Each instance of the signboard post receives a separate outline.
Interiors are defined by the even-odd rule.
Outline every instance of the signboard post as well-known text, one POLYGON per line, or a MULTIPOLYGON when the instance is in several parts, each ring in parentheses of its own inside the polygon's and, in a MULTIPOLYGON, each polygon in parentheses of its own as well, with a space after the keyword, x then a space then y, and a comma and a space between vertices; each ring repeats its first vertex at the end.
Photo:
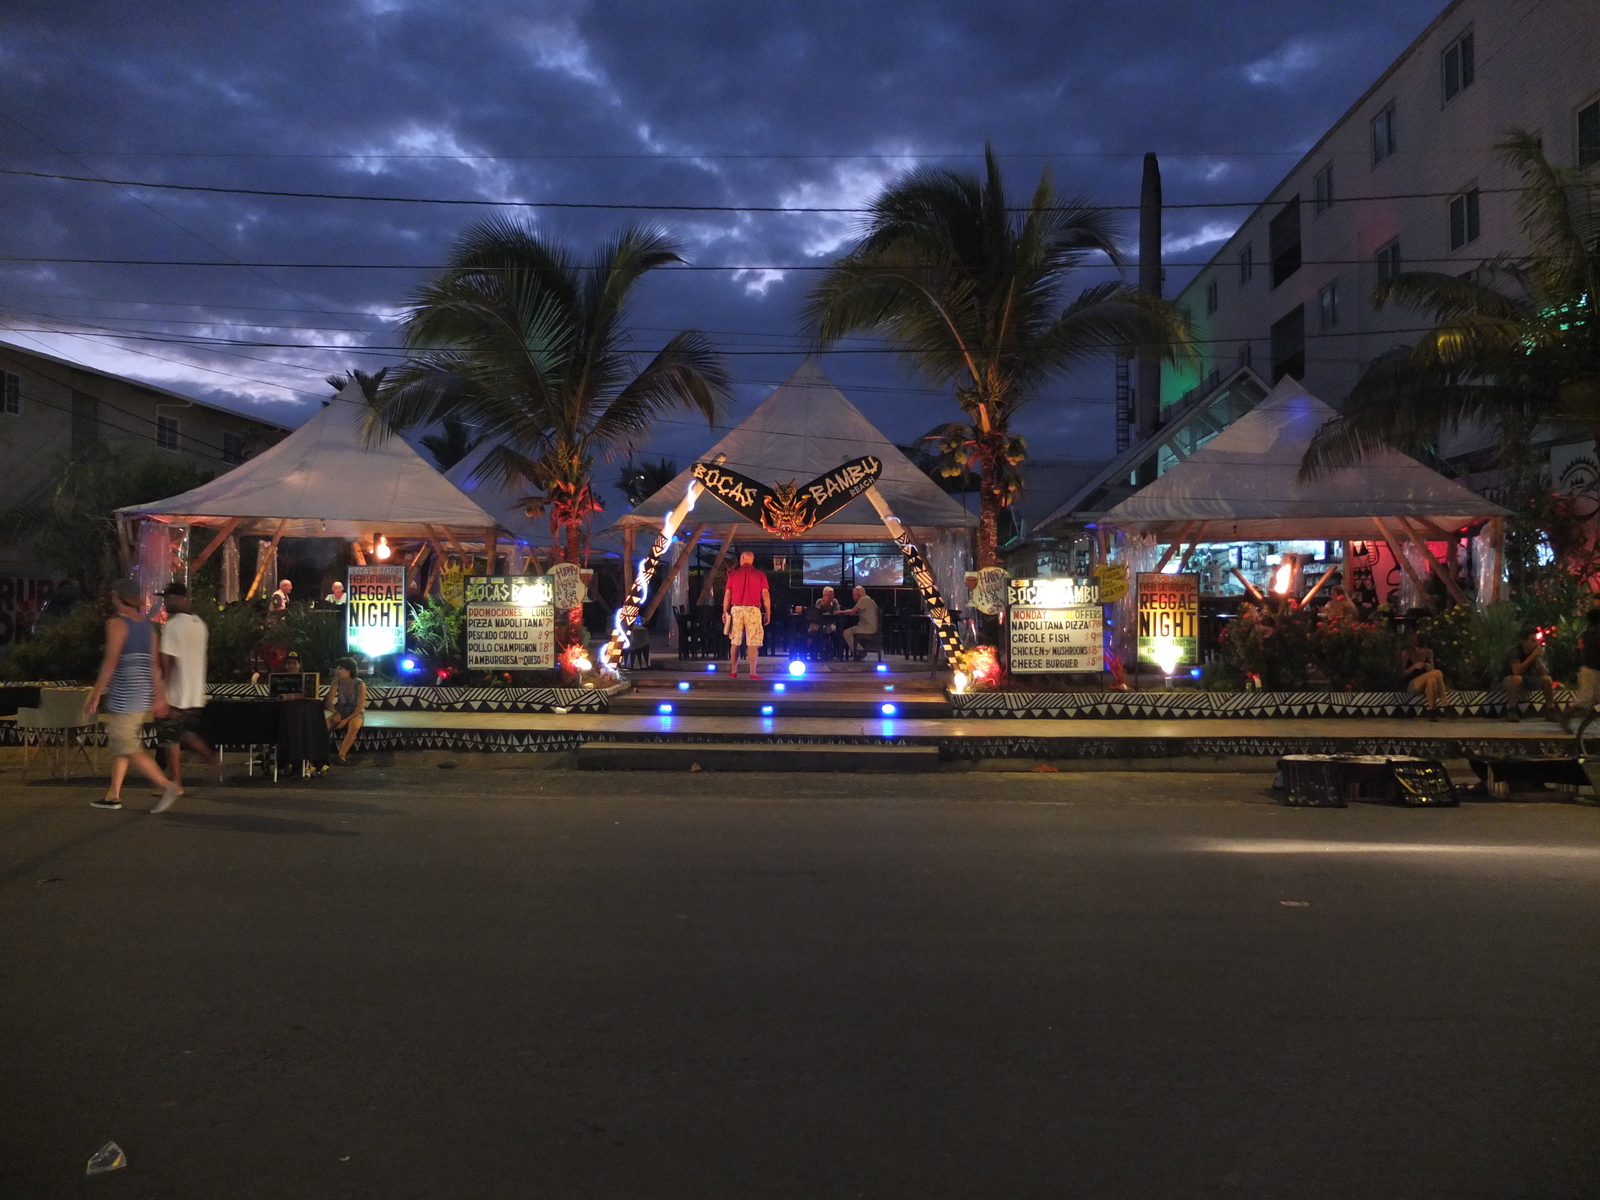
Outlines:
POLYGON ((472 670, 551 670, 555 664, 555 626, 554 587, 550 577, 498 576, 472 576, 465 579, 467 669, 472 670))
POLYGON ((1104 619, 1097 580, 1090 578, 1012 580, 1007 588, 1010 671, 1014 674, 1101 672, 1104 668, 1104 619))
POLYGON ((1179 574, 1139 573, 1137 579, 1137 663, 1157 666, 1166 674, 1177 666, 1199 664, 1198 626, 1199 610, 1198 574, 1179 574))
POLYGON ((347 649, 375 659, 404 652, 406 631, 405 568, 403 564, 353 565, 347 569, 345 614, 347 649))

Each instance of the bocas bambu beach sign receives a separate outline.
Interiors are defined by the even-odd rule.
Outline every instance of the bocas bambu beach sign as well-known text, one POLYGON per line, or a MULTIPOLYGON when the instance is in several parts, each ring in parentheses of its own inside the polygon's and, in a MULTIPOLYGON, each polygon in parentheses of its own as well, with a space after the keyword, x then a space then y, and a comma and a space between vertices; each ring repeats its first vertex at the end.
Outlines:
POLYGON ((882 460, 869 454, 844 463, 801 486, 795 481, 767 485, 712 462, 696 462, 691 474, 714 497, 767 532, 786 539, 798 536, 830 517, 877 482, 882 473, 882 460))

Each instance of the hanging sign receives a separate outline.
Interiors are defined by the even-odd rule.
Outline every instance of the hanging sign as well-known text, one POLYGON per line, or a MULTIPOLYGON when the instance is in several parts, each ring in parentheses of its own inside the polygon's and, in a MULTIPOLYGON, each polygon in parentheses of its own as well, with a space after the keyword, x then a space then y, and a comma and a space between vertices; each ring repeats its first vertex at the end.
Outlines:
POLYGON ((549 577, 553 591, 552 605, 557 609, 568 610, 579 607, 583 604, 586 592, 581 570, 576 564, 564 562, 552 564, 549 571, 549 577))
POLYGON ((546 670, 554 668, 555 588, 550 576, 470 576, 464 580, 467 664, 469 670, 546 670))
POLYGON ((464 573, 462 565, 458 559, 450 558, 440 575, 440 591, 442 600, 453 608, 460 609, 465 602, 464 585, 464 573))
POLYGON ((1193 573, 1170 574, 1140 573, 1137 577, 1137 662, 1155 665, 1167 672, 1174 666, 1199 664, 1198 627, 1198 575, 1193 573))
POLYGON ((1042 673, 1101 672, 1104 668, 1104 619, 1099 597, 1099 582, 1092 578, 1011 580, 1006 590, 1009 607, 1007 615, 1010 669, 1015 674, 1042 673))
POLYGON ((769 486, 711 462, 698 462, 692 469, 693 478, 702 482, 707 492, 764 530, 785 539, 800 535, 834 514, 877 482, 882 472, 882 461, 870 454, 845 463, 801 486, 794 481, 769 486))
POLYGON ((1129 590, 1129 576, 1126 563, 1117 562, 1103 562, 1094 568, 1094 575, 1099 581, 1101 603, 1106 604, 1113 604, 1124 598, 1129 590))
POLYGON ((347 649, 375 659, 404 651, 406 626, 405 583, 406 567, 402 564, 379 564, 366 566, 352 565, 347 569, 345 614, 347 649))
POLYGON ((971 605, 980 612, 990 616, 999 613, 1006 602, 1008 579, 1008 572, 1003 567, 986 567, 966 574, 965 581, 969 591, 971 605))

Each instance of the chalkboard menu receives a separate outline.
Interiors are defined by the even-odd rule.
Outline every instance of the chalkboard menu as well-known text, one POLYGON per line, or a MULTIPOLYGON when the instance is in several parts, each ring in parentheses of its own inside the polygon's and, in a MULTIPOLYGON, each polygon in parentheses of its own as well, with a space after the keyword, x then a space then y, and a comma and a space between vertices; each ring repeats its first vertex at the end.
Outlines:
POLYGON ((293 672, 289 673, 273 673, 268 676, 268 693, 274 699, 287 698, 320 698, 320 675, 314 672, 293 672))
POLYGON ((1012 674, 1101 672, 1104 668, 1104 622, 1097 581, 1093 578, 1069 579, 1012 579, 1007 588, 1007 625, 1010 667, 1012 674))

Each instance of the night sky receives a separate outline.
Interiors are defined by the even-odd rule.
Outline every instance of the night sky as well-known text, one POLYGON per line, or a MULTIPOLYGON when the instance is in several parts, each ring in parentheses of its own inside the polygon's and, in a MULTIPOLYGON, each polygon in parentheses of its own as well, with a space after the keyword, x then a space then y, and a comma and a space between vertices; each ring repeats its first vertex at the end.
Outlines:
MULTIPOLYGON (((1002 156, 1013 190, 1023 199, 1047 166, 1062 192, 1109 205, 1136 205, 1141 153, 1160 152, 1168 203, 1258 201, 1441 9, 1442 0, 1005 3, 506 3, 319 0, 315 3, 8 3, 0 15, 0 167, 103 178, 326 193, 487 200, 796 208, 859 206, 904 168, 932 162, 975 169, 986 137, 1002 156)), ((328 393, 323 376, 355 365, 370 371, 397 358, 389 319, 462 225, 495 209, 159 191, 1 175, 0 254, 11 258, 176 260, 246 264, 199 267, 0 262, 0 307, 12 340, 295 425, 328 393), (334 264, 341 270, 259 264, 334 264)), ((802 357, 797 305, 814 274, 852 235, 857 217, 839 214, 525 209, 528 220, 581 244, 631 221, 658 221, 681 239, 695 269, 662 272, 642 285, 636 319, 641 350, 655 349, 673 329, 700 327, 726 349, 739 384, 735 417, 755 405, 802 357)), ((893 440, 907 441, 958 411, 873 342, 857 341, 824 360, 828 371, 893 440)), ((1110 454, 1112 370, 1109 364, 1052 385, 1021 421, 1035 457, 1084 458, 1110 454)), ((1168 212, 1165 243, 1171 295, 1249 210, 1225 207, 1168 212)), ((640 450, 688 460, 714 436, 684 416, 640 450)))

